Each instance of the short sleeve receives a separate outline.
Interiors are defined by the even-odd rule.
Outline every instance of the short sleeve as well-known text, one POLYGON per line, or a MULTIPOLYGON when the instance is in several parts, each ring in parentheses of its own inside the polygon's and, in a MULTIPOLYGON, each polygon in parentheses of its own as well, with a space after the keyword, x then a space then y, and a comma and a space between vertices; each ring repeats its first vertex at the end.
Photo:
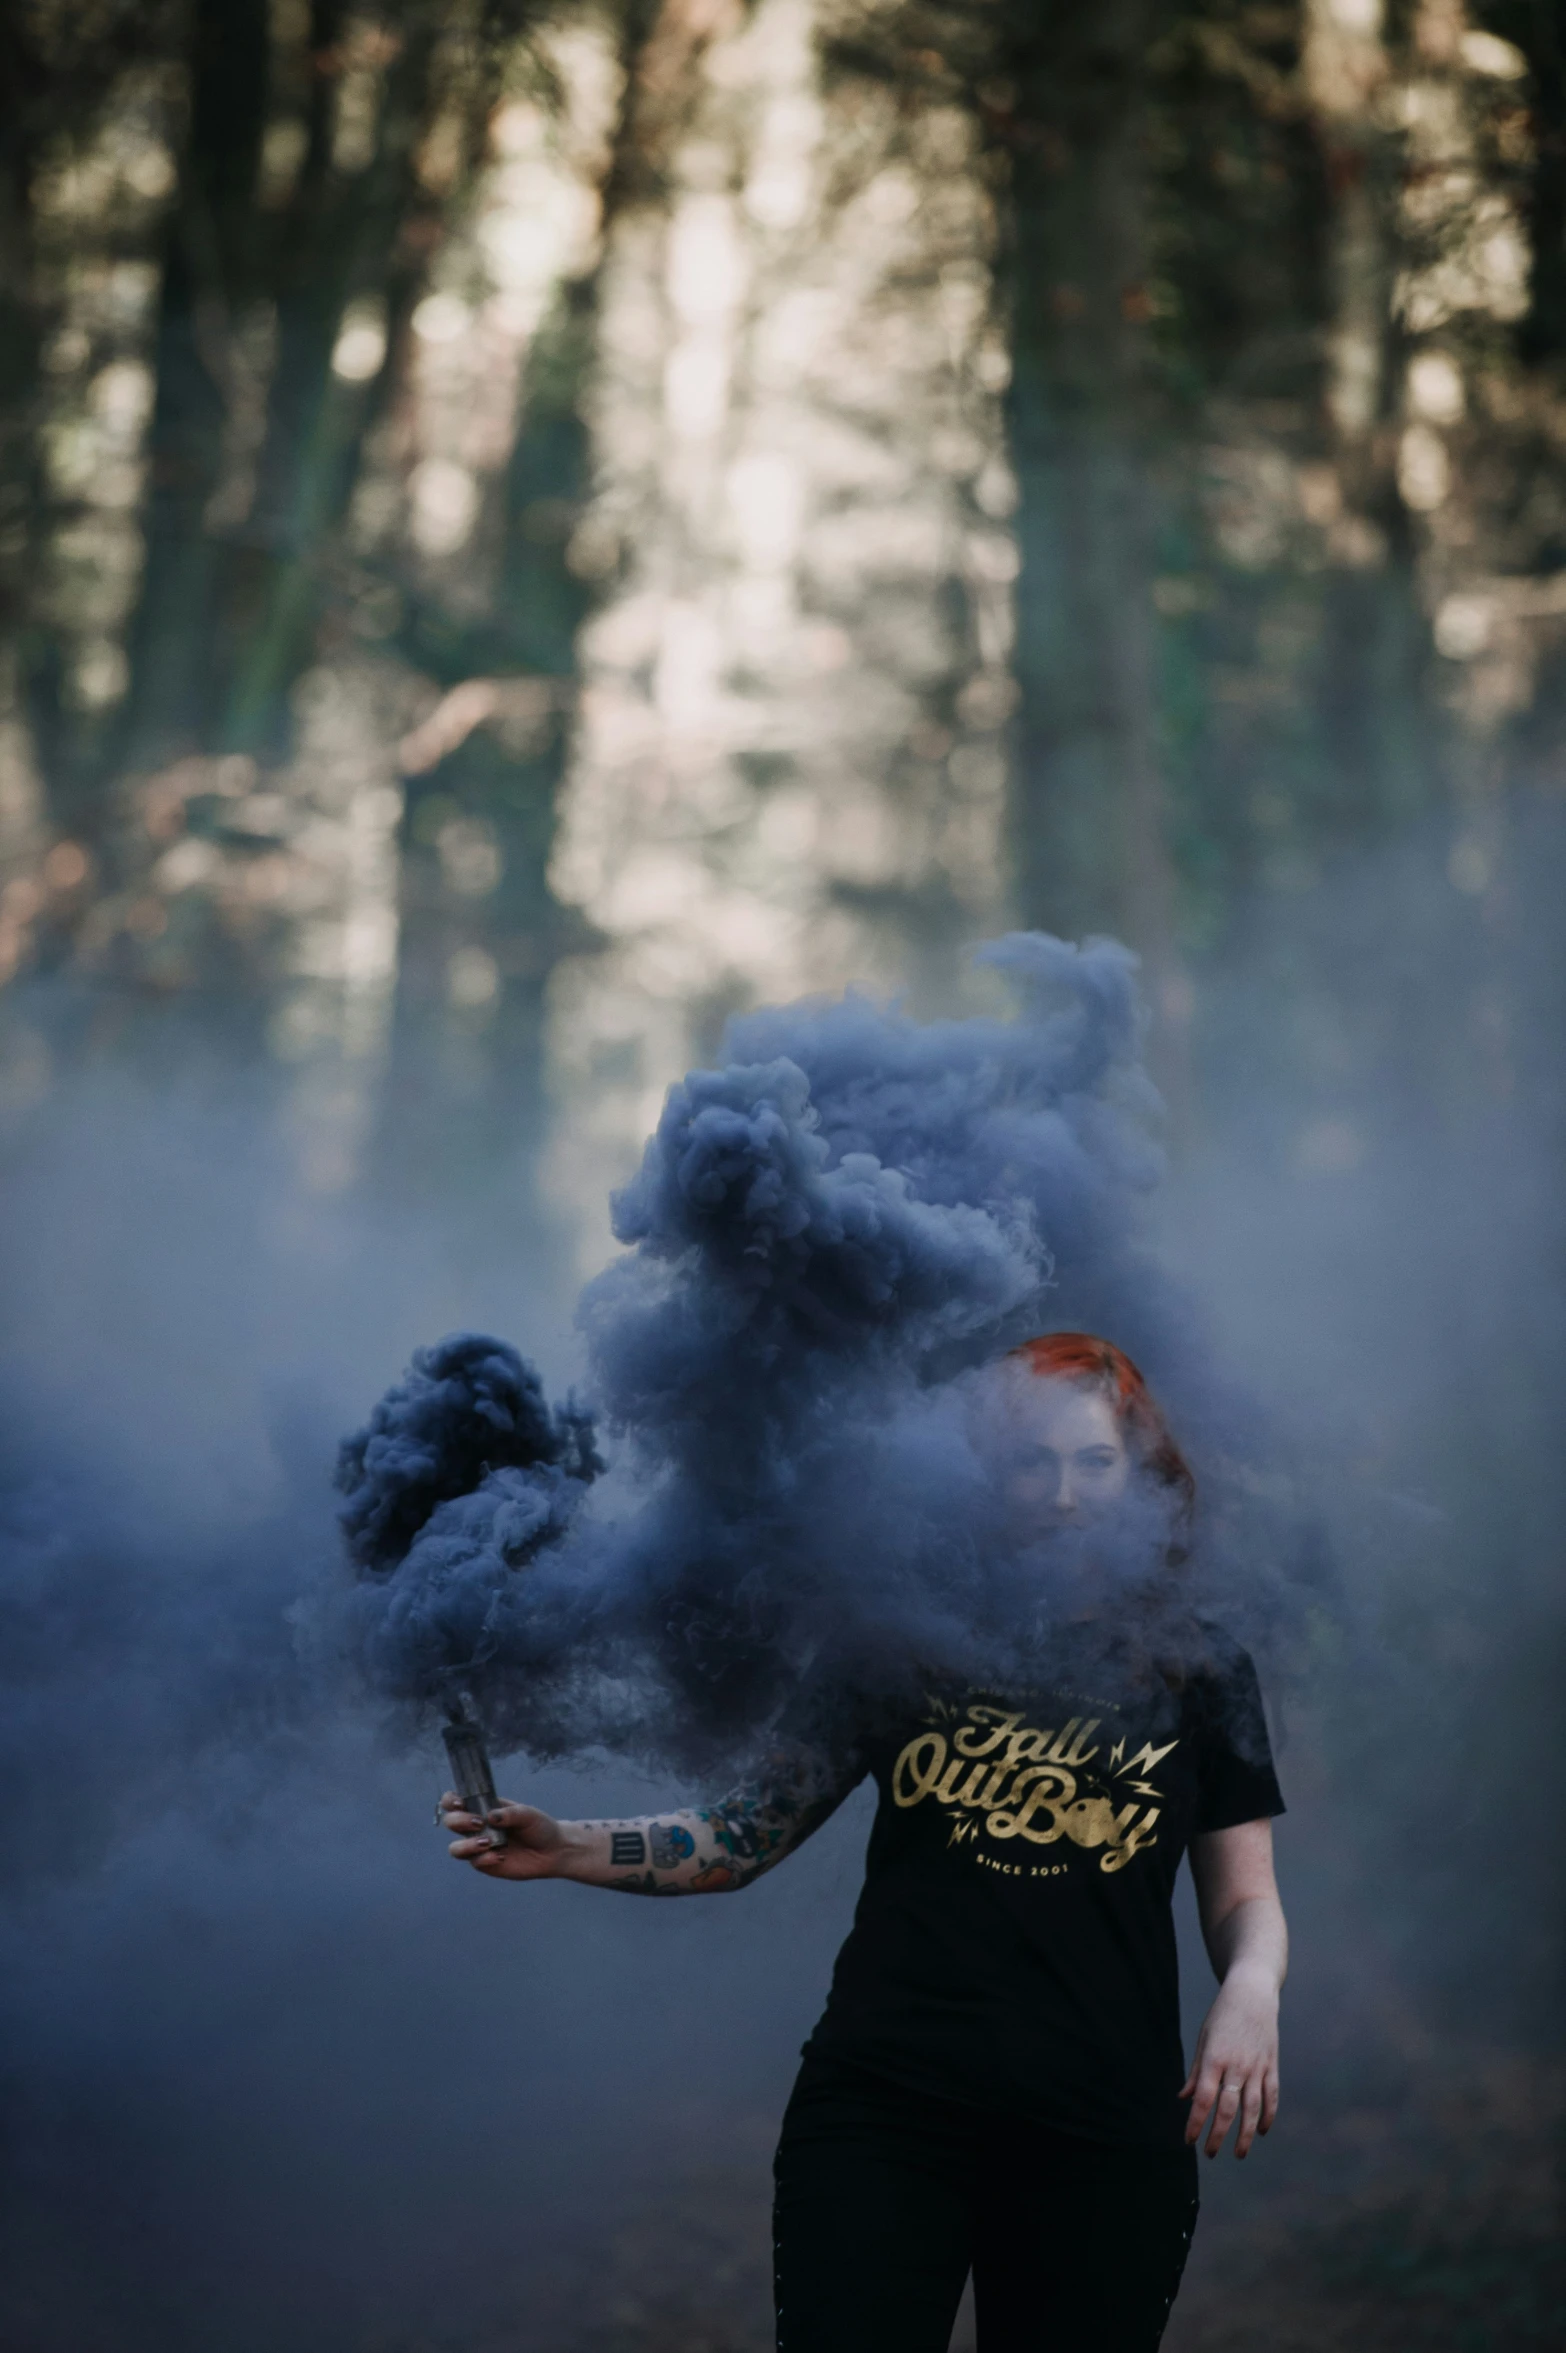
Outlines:
POLYGON ((1253 1663, 1244 1651, 1231 1651, 1220 1667, 1202 1678, 1194 1697, 1198 1711, 1198 1790, 1194 1832, 1198 1834, 1223 1830, 1248 1821, 1278 1816, 1286 1810, 1274 1767, 1259 1684, 1253 1663))

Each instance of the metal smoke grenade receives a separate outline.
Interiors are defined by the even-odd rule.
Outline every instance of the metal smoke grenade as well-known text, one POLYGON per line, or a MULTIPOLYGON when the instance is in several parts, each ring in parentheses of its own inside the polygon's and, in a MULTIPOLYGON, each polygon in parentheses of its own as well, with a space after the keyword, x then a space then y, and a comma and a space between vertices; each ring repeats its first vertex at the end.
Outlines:
POLYGON ((464 1809, 484 1820, 491 1845, 506 1845, 506 1832, 487 1823, 487 1815, 499 1802, 480 1723, 459 1703, 443 1727, 443 1737, 449 1760, 452 1782, 464 1809))

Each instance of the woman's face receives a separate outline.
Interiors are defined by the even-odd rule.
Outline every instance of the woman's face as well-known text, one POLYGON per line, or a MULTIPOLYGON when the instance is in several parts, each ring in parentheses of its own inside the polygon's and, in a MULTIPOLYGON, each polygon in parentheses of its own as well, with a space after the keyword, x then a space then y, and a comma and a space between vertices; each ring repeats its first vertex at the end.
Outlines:
POLYGON ((1119 1421, 1107 1399, 1094 1388, 1018 1370, 1009 1379, 1005 1484, 1009 1503, 1036 1525, 1058 1528, 1086 1524, 1102 1516, 1126 1491, 1133 1468, 1119 1421))

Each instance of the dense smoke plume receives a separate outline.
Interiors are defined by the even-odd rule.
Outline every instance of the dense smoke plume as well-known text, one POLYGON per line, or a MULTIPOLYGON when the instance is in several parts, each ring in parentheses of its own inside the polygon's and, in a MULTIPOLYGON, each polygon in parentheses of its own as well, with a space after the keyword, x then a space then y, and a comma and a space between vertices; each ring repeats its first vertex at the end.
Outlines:
POLYGON ((589 1500, 600 1462, 588 1413, 573 1401, 551 1416, 536 1374, 504 1342, 462 1334, 424 1351, 341 1453, 342 1522, 361 1583, 357 1629, 374 1683, 412 1708, 471 1692, 502 1744, 552 1754, 596 1742, 695 1762, 755 1735, 797 1679, 832 1665, 862 1687, 943 1663, 1002 1673, 1041 1663, 1108 1572, 1097 1638, 1123 1639, 1126 1620, 1157 1611, 1161 1645, 1201 1645, 1203 1610, 1276 1631, 1283 1596, 1251 1549, 1242 1597, 1227 1576, 1220 1525, 1175 1579, 1160 1505, 1139 1496, 1073 1566, 1068 1542, 1011 1527, 997 1497, 984 1364, 1044 1327, 1096 1329, 1137 1353, 1232 1505, 1212 1383, 1198 1375, 1190 1321, 1140 1244, 1137 1205, 1158 1178, 1157 1100, 1140 1067, 1134 958, 1109 940, 1075 948, 1040 934, 1015 934, 981 952, 1018 994, 1018 1017, 922 1023, 859 998, 756 1012, 729 1025, 723 1069, 694 1072, 671 1091, 638 1173, 613 1203, 622 1256, 589 1286, 581 1303, 593 1408, 623 1452, 616 1474, 589 1500))

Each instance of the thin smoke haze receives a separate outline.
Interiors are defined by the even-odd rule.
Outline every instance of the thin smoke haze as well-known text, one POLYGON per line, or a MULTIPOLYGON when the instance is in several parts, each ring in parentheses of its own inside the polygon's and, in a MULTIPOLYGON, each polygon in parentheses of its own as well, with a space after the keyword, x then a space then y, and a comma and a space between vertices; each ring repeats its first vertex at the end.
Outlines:
MULTIPOLYGON (((340 2353, 344 2345, 573 2352, 612 2297, 660 2278, 687 2338, 731 2307, 680 2224, 606 2286, 603 2238, 630 2226, 651 2181, 721 2169, 740 2230, 765 2210, 765 2147, 852 1904, 863 1817, 854 1807, 737 1905, 607 1905, 556 1890, 515 1905, 451 1868, 429 1815, 444 1767, 435 1738, 407 1745, 413 1707, 371 1704, 335 1655, 341 1597, 383 1608, 384 1588, 346 1579, 329 1478, 335 1440, 422 1338, 453 1328, 498 1328, 536 1352, 552 1398, 592 1395, 607 1461, 577 1514, 657 1561, 659 1487, 554 1294, 537 1225, 498 1217, 471 1248, 453 1195, 321 1203, 294 1190, 262 1088, 149 1087, 100 1070, 76 1074, 8 1143, 3 1483, 5 2000, 0 2045, 11 2122, 0 2243, 0 2333, 27 2353, 340 2353)), ((1041 1223, 1057 1262, 1042 1321, 1114 1327, 1148 1374, 1198 1475, 1203 1556, 1262 1652, 1306 1610, 1310 1673, 1282 1709, 1283 1869, 1298 1945, 1289 1991, 1289 2104, 1261 2171, 1213 2181, 1182 2342, 1220 2345, 1236 2266, 1281 2216, 1333 2234, 1399 2180, 1424 2200, 1384 2225, 1393 2250, 1466 2229, 1431 2159, 1488 2119, 1483 2243, 1527 2252, 1548 2192, 1528 2164, 1559 2018, 1552 1762, 1558 1611, 1555 1285, 1559 832, 1531 834, 1510 964, 1518 1084, 1499 1100, 1482 1070, 1435 1109, 1392 1069, 1352 1107, 1363 1159, 1325 1176, 1287 1157, 1319 1112, 1283 1051, 1270 960, 1229 976, 1214 1142, 1169 1181, 1120 1193, 1121 1238, 1094 1270, 1041 1223), (1317 1514, 1332 1534, 1343 1588, 1323 1612, 1302 1531, 1317 1514)), ((920 1592, 936 1608, 959 1587, 835 1571, 911 1559, 972 1471, 961 1394, 1009 1330, 859 1363, 835 1394, 874 1405, 809 1514, 839 1527, 830 1594, 857 1594, 868 1625, 920 1592)), ((1267 959, 1333 955, 1364 1005, 1392 1003, 1446 889, 1436 854, 1386 861, 1264 939, 1267 959)), ((697 1613, 664 1666, 652 1602, 622 1618, 641 1657, 613 1732, 633 1758, 690 1728, 695 1693, 706 1760, 770 1695, 722 1684, 697 1613)), ((572 1770, 503 1763, 500 1789, 564 1814, 627 1812, 714 1793, 702 1757, 646 1781, 600 1751, 572 1770)), ((847 1100, 810 1037, 867 1025, 924 1071, 942 1030, 851 1004, 765 1014, 736 1059, 809 1068, 816 1105, 847 1100)), ((1459 1041, 1475 967, 1454 954, 1419 994, 1416 1038, 1435 1060, 1459 1041)), ((569 1744, 604 1717, 605 1683, 570 1692, 520 1678, 520 1707, 569 1744)), ((1137 1172, 1158 1173, 1132 1059, 1107 1082, 1137 1172)), ((790 1537, 785 1624, 814 1640, 824 1593, 790 1537)), ((845 1146, 908 1167, 886 1113, 870 1137, 836 1107, 845 1146)), ((1322 2243, 1289 2224, 1296 2298, 1322 2243)), ((713 1564, 679 1555, 700 1597, 713 1564)), ((574 1595, 550 1635, 582 1631, 574 1595)))

